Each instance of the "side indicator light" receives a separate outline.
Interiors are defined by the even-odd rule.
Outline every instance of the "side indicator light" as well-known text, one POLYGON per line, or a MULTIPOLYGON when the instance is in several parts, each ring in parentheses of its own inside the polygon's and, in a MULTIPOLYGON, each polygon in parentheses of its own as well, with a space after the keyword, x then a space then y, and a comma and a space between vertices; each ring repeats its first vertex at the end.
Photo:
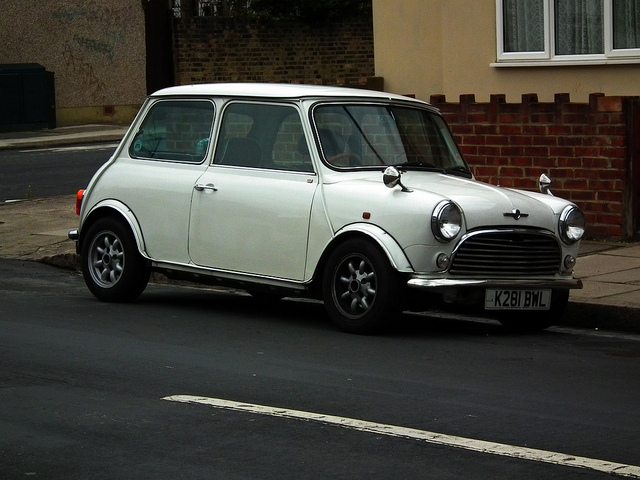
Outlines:
POLYGON ((371 218, 371 213, 369 212, 363 212, 362 217, 363 219, 367 220, 371 218))

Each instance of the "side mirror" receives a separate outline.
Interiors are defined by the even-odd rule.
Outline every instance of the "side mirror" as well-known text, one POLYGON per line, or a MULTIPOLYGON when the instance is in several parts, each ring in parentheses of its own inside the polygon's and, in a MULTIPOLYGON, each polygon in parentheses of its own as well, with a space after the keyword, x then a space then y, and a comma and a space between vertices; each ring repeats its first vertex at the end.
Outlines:
POLYGON ((384 170, 383 175, 383 181, 385 185, 389 188, 393 188, 399 185, 403 192, 413 192, 404 186, 401 181, 401 173, 397 168, 393 166, 389 166, 384 170))
POLYGON ((547 194, 553 196, 553 195, 550 190, 551 185, 552 181, 547 175, 543 173, 540 177, 539 180, 539 189, 541 193, 547 194))

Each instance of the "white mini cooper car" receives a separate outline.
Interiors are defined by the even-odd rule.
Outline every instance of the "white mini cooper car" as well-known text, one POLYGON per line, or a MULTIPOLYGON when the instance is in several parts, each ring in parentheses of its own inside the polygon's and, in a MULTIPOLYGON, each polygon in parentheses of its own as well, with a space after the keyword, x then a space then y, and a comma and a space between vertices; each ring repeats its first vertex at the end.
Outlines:
POLYGON ((505 189, 476 181, 438 110, 421 101, 386 93, 331 87, 264 84, 215 84, 166 88, 150 96, 112 157, 99 170, 78 197, 79 228, 68 235, 77 242, 84 278, 93 295, 104 301, 130 301, 141 295, 153 270, 175 277, 238 287, 260 297, 304 296, 323 299, 330 318, 344 331, 369 333, 389 325, 403 309, 424 310, 445 304, 475 306, 514 328, 535 329, 549 327, 565 309, 570 289, 582 287, 572 274, 584 228, 584 216, 574 204, 548 194, 505 189))

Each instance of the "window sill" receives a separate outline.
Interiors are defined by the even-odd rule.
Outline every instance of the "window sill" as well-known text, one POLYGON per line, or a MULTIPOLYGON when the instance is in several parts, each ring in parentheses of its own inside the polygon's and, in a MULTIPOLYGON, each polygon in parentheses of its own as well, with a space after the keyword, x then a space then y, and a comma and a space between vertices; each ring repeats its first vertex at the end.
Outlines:
POLYGON ((491 67, 499 68, 508 67, 538 67, 561 66, 582 66, 611 65, 640 64, 640 57, 626 57, 624 58, 590 59, 577 59, 573 60, 569 59, 550 60, 544 59, 546 60, 499 60, 490 64, 491 67))

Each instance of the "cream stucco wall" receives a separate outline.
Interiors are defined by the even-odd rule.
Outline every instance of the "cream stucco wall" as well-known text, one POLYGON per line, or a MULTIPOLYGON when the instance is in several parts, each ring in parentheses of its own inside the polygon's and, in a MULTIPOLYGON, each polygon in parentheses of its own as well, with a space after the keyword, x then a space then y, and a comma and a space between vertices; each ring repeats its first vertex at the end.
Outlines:
POLYGON ((496 61, 496 25, 495 0, 373 0, 376 75, 384 77, 386 89, 394 93, 413 94, 426 101, 433 94, 445 94, 448 101, 457 101, 461 94, 476 94, 476 101, 488 101, 490 94, 506 94, 508 102, 518 102, 524 93, 537 93, 540 101, 552 101, 555 93, 570 93, 572 101, 585 102, 590 93, 601 92, 607 95, 640 95, 640 64, 582 66, 494 67, 490 65, 496 61))
POLYGON ((384 77, 385 89, 394 93, 413 94, 422 99, 431 92, 443 92, 442 64, 443 60, 442 43, 442 12, 440 0, 427 2, 418 0, 405 1, 373 0, 375 65, 376 75, 384 77))

